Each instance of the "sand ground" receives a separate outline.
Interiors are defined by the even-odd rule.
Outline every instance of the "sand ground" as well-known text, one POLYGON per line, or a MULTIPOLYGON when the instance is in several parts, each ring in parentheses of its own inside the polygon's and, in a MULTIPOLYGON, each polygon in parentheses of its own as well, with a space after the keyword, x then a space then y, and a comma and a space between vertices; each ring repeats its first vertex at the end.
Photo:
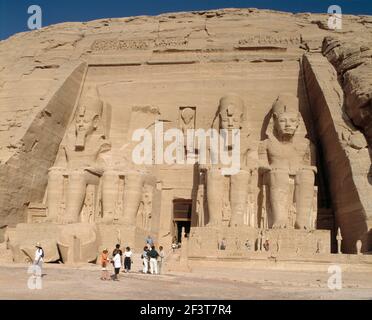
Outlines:
POLYGON ((280 269, 276 270, 264 270, 257 268, 243 267, 225 268, 201 265, 193 268, 193 273, 177 272, 171 272, 161 275, 142 274, 139 270, 141 267, 139 263, 134 263, 134 268, 130 274, 120 273, 120 281, 100 281, 100 269, 99 265, 87 264, 77 265, 73 267, 60 264, 46 264, 43 270, 42 289, 29 289, 27 283, 30 276, 27 272, 28 264, 0 264, 0 299, 125 299, 151 299, 160 300, 175 299, 179 300, 188 299, 334 299, 372 299, 372 270, 353 271, 349 270, 342 273, 342 290, 329 290, 327 282, 330 275, 325 271, 318 270, 314 271, 280 269))

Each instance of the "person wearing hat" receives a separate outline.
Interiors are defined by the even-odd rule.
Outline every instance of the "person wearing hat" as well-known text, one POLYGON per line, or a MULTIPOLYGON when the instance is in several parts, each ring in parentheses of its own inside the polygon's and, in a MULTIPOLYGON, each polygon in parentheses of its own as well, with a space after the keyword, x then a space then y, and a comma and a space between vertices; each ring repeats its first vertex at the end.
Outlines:
POLYGON ((42 274, 41 269, 42 271, 42 267, 44 255, 44 250, 42 248, 40 243, 39 242, 35 245, 36 249, 35 254, 34 265, 39 267, 40 268, 37 273, 41 276, 42 274))
POLYGON ((102 253, 101 258, 101 265, 102 269, 101 280, 110 280, 110 276, 108 271, 107 269, 107 265, 109 262, 108 254, 108 250, 109 249, 105 248, 102 253))

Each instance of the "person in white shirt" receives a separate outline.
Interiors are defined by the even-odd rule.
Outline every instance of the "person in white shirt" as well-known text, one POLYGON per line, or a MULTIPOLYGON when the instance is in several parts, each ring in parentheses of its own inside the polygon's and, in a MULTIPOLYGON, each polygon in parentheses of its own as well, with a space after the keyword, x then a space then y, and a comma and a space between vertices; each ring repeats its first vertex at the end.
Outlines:
POLYGON ((35 252, 35 254, 34 265, 38 267, 38 269, 36 273, 39 276, 43 275, 42 274, 42 267, 44 255, 44 251, 41 246, 39 242, 38 242, 35 247, 37 248, 35 252))
POLYGON ((113 280, 115 281, 119 281, 118 276, 119 273, 121 268, 122 263, 121 262, 121 251, 119 250, 114 251, 115 254, 113 258, 114 268, 114 272, 115 272, 113 276, 113 280))
POLYGON ((124 268, 126 273, 130 271, 132 262, 131 256, 132 258, 132 252, 130 248, 131 247, 126 247, 126 249, 124 253, 124 268))
POLYGON ((143 250, 144 250, 141 256, 141 258, 143 262, 143 273, 146 274, 147 274, 149 265, 149 259, 147 255, 149 251, 147 246, 145 246, 143 250))

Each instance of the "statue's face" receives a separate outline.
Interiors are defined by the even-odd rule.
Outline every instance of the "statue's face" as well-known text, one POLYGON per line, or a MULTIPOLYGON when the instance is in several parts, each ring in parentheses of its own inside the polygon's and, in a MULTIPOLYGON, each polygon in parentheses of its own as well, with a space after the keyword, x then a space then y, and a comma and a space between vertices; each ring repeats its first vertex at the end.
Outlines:
POLYGON ((285 112, 275 116, 275 127, 277 131, 280 135, 293 136, 295 133, 298 127, 299 123, 299 116, 297 112, 285 112))
POLYGON ((86 135, 92 132, 97 128, 98 122, 98 115, 93 116, 86 113, 84 113, 78 115, 75 120, 75 128, 77 133, 83 133, 83 131, 86 135))
POLYGON ((191 109, 189 110, 184 110, 182 113, 182 118, 185 124, 189 124, 194 117, 193 111, 191 109))
POLYGON ((234 101, 227 99, 226 99, 221 102, 219 116, 220 114, 220 127, 223 129, 240 129, 243 111, 243 107, 239 104, 234 101))

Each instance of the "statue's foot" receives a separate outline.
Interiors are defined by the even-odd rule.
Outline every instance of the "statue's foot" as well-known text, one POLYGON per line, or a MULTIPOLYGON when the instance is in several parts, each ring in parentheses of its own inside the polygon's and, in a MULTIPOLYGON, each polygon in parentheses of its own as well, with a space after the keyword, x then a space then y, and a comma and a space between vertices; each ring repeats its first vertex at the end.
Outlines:
POLYGON ((114 218, 112 217, 106 217, 102 218, 102 223, 105 224, 113 224, 114 220, 114 218))
POLYGON ((308 230, 308 227, 304 224, 296 222, 295 225, 295 229, 306 230, 308 230))
POLYGON ((69 217, 62 217, 60 221, 61 221, 61 224, 71 224, 76 222, 73 218, 69 217))
POLYGON ((272 227, 272 229, 283 229, 287 227, 287 223, 284 221, 277 221, 279 222, 275 222, 272 227))
POLYGON ((214 222, 206 224, 206 227, 217 227, 220 225, 218 223, 214 222))

